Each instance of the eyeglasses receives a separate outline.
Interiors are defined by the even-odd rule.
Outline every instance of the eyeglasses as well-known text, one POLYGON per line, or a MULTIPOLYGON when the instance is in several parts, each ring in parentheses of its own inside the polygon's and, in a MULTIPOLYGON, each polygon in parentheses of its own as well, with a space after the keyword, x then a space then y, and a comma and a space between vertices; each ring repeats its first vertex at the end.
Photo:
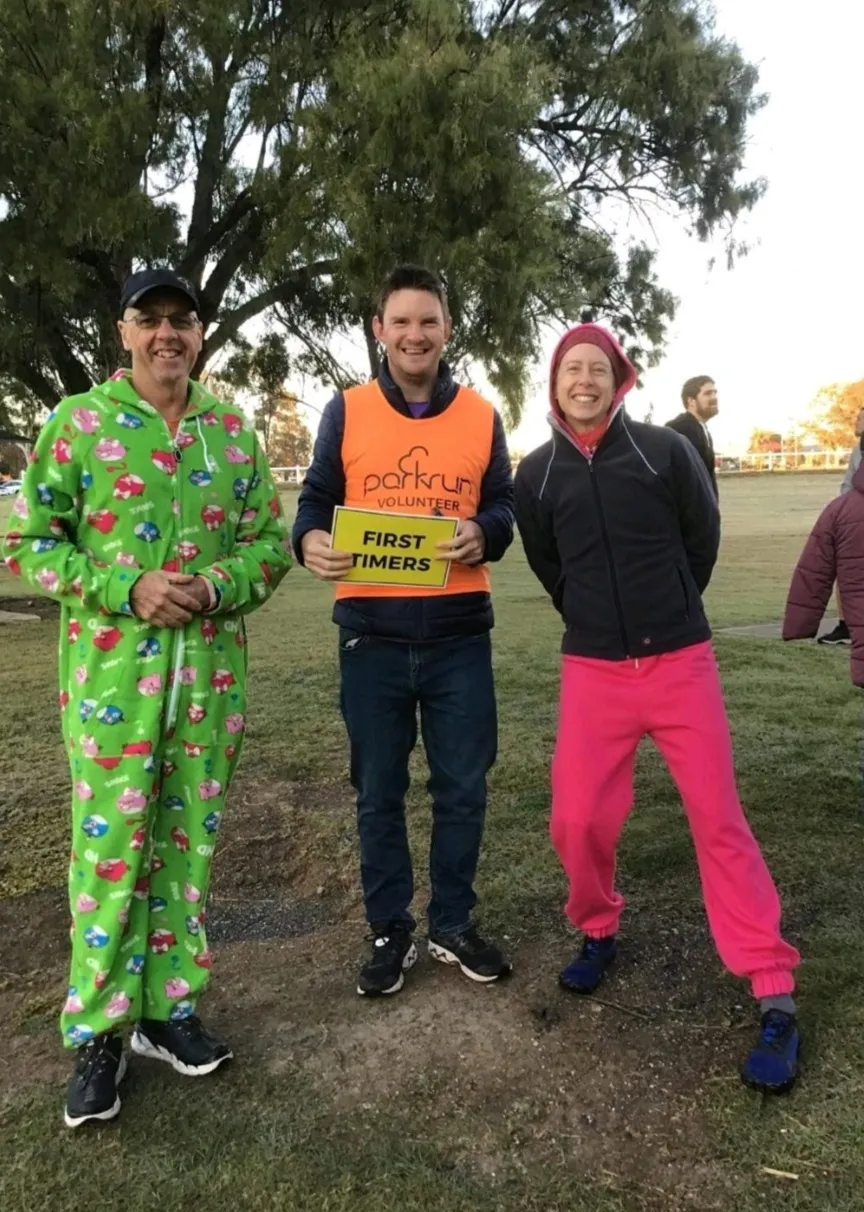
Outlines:
POLYGON ((167 320, 170 326, 177 332, 191 331, 197 327, 199 323, 198 317, 193 313, 154 314, 150 313, 140 313, 129 318, 127 322, 133 323, 142 331, 156 331, 161 325, 163 320, 167 320))

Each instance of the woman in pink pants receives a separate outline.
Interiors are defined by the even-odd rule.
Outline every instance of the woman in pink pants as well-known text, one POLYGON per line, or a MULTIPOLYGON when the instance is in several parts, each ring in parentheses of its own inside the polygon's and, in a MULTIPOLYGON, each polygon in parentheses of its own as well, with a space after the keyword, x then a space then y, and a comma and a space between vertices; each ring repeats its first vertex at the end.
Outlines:
POLYGON ((672 430, 631 422, 623 411, 623 399, 636 382, 635 370, 611 333, 587 323, 565 333, 553 356, 550 385, 552 440, 522 461, 516 476, 516 514, 528 561, 565 621, 558 735, 552 770, 552 840, 570 881, 567 917, 585 935, 581 951, 561 975, 561 984, 578 993, 593 993, 616 955, 616 933, 624 903, 614 884, 617 843, 633 801, 633 767, 640 739, 649 735, 662 753, 679 788, 693 837, 710 926, 721 960, 735 975, 748 977, 762 1015, 758 1042, 741 1068, 745 1083, 772 1094, 790 1090, 797 1077, 799 1037, 792 994, 799 954, 781 938, 779 897, 738 798, 727 717, 701 596, 712 574, 719 543, 719 512, 707 473, 689 443, 672 430))

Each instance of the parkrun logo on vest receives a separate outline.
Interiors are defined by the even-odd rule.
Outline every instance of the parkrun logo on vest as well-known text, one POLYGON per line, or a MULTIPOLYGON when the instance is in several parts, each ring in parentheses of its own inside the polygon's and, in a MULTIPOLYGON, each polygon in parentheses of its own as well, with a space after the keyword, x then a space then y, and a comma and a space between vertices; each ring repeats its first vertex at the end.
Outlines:
POLYGON ((476 495, 474 484, 470 479, 457 475, 447 476, 441 472, 426 470, 424 462, 429 456, 428 448, 416 445, 398 459, 396 470, 365 476, 363 484, 363 498, 374 497, 376 507, 382 509, 421 508, 430 511, 459 513, 461 497, 466 496, 473 499, 476 495))

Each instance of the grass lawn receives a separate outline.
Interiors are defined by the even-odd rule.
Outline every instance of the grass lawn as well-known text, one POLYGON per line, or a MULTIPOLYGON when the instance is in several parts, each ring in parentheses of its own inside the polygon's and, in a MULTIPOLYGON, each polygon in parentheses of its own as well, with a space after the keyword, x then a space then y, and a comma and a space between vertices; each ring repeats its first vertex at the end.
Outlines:
MULTIPOLYGON (((561 914, 565 884, 547 839, 547 769, 555 725, 559 624, 515 547, 496 574, 496 664, 502 730, 479 885, 483 924, 507 941, 517 968, 509 983, 481 989, 423 958, 400 996, 364 1003, 353 992, 357 961, 365 949, 344 734, 337 710, 335 645, 327 589, 295 569, 271 604, 253 618, 250 737, 217 856, 211 914, 217 966, 205 1017, 234 1043, 238 1060, 214 1081, 191 1083, 144 1061, 133 1065, 120 1121, 114 1128, 69 1134, 60 1116, 67 1067, 54 1022, 65 986, 67 775, 56 716, 55 621, 0 626, 2 799, 0 803, 0 986, 8 1033, 0 1058, 0 1208, 5 1212, 152 1212, 153 1207, 320 1212, 676 1212, 690 1210, 860 1212, 864 1174, 864 1019, 862 797, 856 772, 861 713, 848 677, 848 653, 719 634, 717 644, 733 727, 743 799, 783 894, 787 933, 805 952, 799 995, 807 1061, 799 1087, 789 1099, 767 1102, 740 1087, 736 1067, 753 1038, 756 1016, 743 985, 722 972, 707 935, 690 841, 674 788, 650 745, 639 756, 637 806, 621 846, 619 880, 628 901, 620 961, 598 999, 569 1000, 556 986, 556 973, 574 946, 561 914)), ((717 628, 779 618, 792 566, 817 511, 838 488, 832 477, 766 477, 723 480, 724 547, 707 605, 717 628)), ((422 918, 429 816, 419 757, 409 803, 422 918)), ((3 572, 0 593, 21 598, 21 587, 3 572)))

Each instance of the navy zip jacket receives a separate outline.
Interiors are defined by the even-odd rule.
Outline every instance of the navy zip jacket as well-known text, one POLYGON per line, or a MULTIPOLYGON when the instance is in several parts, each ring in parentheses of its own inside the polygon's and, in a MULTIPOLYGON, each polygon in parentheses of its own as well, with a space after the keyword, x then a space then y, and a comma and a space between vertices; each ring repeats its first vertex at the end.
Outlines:
MULTIPOLYGON (((426 642, 487 633, 495 623, 489 593, 467 593, 430 597, 340 598, 334 605, 333 622, 350 631, 402 642, 426 642)), ((345 402, 341 391, 325 406, 314 448, 312 463, 303 482, 292 538, 297 559, 303 563, 301 539, 308 531, 318 529, 331 532, 334 507, 345 503, 345 480, 342 451, 345 422, 345 402)), ((489 461, 481 483, 479 511, 474 519, 485 533, 485 561, 500 561, 512 541, 514 524, 513 481, 503 424, 496 411, 489 461)), ((442 362, 424 419, 445 412, 459 391, 446 364, 442 362)), ((402 392, 391 377, 385 359, 377 379, 387 402, 403 416, 412 416, 402 392)))
POLYGON ((718 554, 720 531, 719 510, 706 469, 692 445, 673 430, 631 421, 620 409, 589 460, 554 417, 552 440, 523 459, 516 474, 516 516, 528 562, 563 617, 566 628, 562 648, 566 654, 617 661, 670 652, 708 640, 711 633, 701 602, 718 554))

